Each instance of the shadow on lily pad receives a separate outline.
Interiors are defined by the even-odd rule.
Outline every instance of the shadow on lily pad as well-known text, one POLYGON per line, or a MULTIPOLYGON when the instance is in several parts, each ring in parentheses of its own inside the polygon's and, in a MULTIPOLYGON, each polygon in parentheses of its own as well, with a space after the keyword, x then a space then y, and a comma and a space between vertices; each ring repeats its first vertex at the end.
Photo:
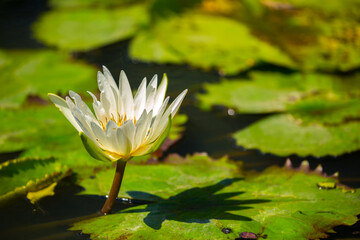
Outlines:
POLYGON ((165 220, 172 220, 190 223, 209 223, 211 219, 226 220, 251 221, 252 219, 247 217, 230 213, 227 211, 237 211, 252 208, 246 205, 253 204, 270 202, 270 200, 260 199, 247 199, 241 200, 232 198, 245 192, 228 192, 216 194, 219 191, 237 181, 243 180, 240 178, 234 178, 232 179, 225 179, 213 185, 200 188, 198 187, 185 190, 174 196, 164 199, 158 196, 144 192, 136 191, 131 191, 127 192, 132 198, 139 199, 154 199, 154 203, 149 203, 145 209, 139 209, 122 211, 121 213, 133 213, 150 212, 143 220, 146 225, 157 230, 161 228, 162 224, 165 220))

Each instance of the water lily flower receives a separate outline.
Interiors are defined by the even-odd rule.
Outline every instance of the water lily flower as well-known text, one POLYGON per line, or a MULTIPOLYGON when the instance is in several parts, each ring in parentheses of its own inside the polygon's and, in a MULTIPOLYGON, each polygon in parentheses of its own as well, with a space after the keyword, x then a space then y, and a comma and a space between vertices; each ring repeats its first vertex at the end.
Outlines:
MULTIPOLYGON (((70 97, 62 98, 54 94, 49 93, 49 98, 60 110, 69 121, 78 131, 85 147, 91 156, 99 160, 110 161, 117 161, 118 184, 115 188, 115 199, 119 190, 126 161, 136 156, 146 155, 158 149, 166 138, 169 133, 171 125, 171 120, 177 112, 187 92, 187 89, 180 93, 172 103, 167 107, 169 101, 169 97, 165 97, 168 81, 165 73, 159 87, 157 74, 154 76, 148 85, 146 78, 143 79, 134 97, 129 82, 124 72, 121 70, 118 87, 108 68, 103 67, 103 73, 99 71, 97 77, 98 86, 100 91, 100 101, 93 93, 89 92, 93 99, 93 113, 79 95, 71 90, 69 93, 70 97)), ((115 175, 113 186, 115 182, 115 175)))
POLYGON ((188 90, 185 90, 176 98, 168 108, 169 97, 165 98, 168 81, 165 73, 161 83, 157 88, 158 75, 155 75, 146 87, 146 78, 144 78, 139 87, 137 93, 133 96, 129 83, 124 71, 120 72, 119 87, 116 84, 111 74, 107 68, 103 66, 103 74, 99 70, 97 78, 100 94, 100 102, 95 95, 89 92, 93 99, 94 114, 77 93, 70 91, 68 96, 64 99, 54 94, 49 94, 49 98, 60 110, 70 122, 79 132, 85 146, 89 153, 96 159, 113 161, 122 160, 127 160, 134 156, 140 156, 145 155, 157 150, 168 135, 168 131, 171 125, 171 120, 175 115, 179 108, 188 90))

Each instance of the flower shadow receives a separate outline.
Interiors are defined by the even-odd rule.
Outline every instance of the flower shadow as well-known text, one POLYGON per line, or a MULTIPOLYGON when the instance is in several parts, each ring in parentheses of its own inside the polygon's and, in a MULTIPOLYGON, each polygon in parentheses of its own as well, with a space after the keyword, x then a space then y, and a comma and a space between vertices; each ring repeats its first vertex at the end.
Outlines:
POLYGON ((199 187, 188 189, 183 191, 178 194, 165 199, 155 195, 143 192, 135 191, 126 192, 133 198, 138 199, 152 199, 155 201, 148 204, 145 209, 125 210, 120 213, 134 213, 149 212, 143 220, 146 225, 157 230, 161 228, 162 224, 165 220, 172 220, 190 223, 209 223, 211 219, 226 220, 251 221, 252 219, 248 217, 234 214, 229 212, 253 208, 246 205, 270 202, 270 200, 262 199, 247 199, 241 200, 232 198, 245 192, 230 192, 215 194, 219 191, 237 181, 244 180, 241 178, 235 178, 231 179, 225 179, 213 185, 199 188, 199 187))

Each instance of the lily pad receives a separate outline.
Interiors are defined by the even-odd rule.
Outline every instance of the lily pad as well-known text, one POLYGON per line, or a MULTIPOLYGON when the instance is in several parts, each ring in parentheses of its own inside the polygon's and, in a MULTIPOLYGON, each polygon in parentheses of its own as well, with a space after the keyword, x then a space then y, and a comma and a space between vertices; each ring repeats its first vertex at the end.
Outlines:
POLYGON ((53 10, 46 13, 34 24, 34 33, 35 37, 46 44, 68 50, 75 50, 84 51, 97 48, 109 44, 131 37, 143 26, 147 24, 149 19, 146 5, 141 4, 117 8, 85 8, 63 9, 53 10))
POLYGON ((323 74, 303 74, 299 73, 289 74, 258 72, 252 72, 250 75, 250 81, 247 79, 240 79, 224 80, 219 83, 209 84, 205 84, 205 94, 198 94, 197 96, 200 101, 200 106, 204 109, 208 110, 215 105, 223 105, 233 108, 240 113, 269 113, 286 111, 290 105, 308 99, 316 98, 335 99, 343 98, 347 99, 351 96, 360 97, 360 76, 357 75, 345 78, 323 74))
POLYGON ((206 94, 198 94, 200 105, 203 109, 209 109, 215 105, 224 105, 234 109, 239 113, 262 113, 289 112, 287 114, 272 116, 259 121, 242 130, 236 132, 233 136, 236 140, 237 144, 246 148, 256 148, 265 153, 271 153, 283 156, 294 154, 302 156, 313 155, 313 156, 338 155, 360 149, 359 135, 360 119, 360 80, 359 75, 352 75, 345 77, 341 77, 322 74, 304 74, 296 73, 292 74, 266 73, 255 72, 250 74, 250 80, 225 80, 219 83, 205 85, 206 94))
POLYGON ((43 50, 37 51, 33 50, 11 51, 4 51, 0 50, 0 82, 1 86, 0 95, 0 108, 16 108, 22 105, 29 95, 36 95, 45 98, 48 92, 54 92, 64 94, 70 89, 77 91, 82 91, 86 88, 91 90, 96 88, 96 81, 88 81, 96 75, 96 69, 86 65, 84 63, 72 60, 65 54, 48 50, 43 50))
POLYGON ((259 174, 243 174, 240 165, 230 162, 225 158, 215 161, 206 156, 194 156, 183 159, 172 156, 164 164, 154 165, 129 166, 125 172, 124 185, 121 191, 121 196, 130 196, 137 199, 153 200, 150 203, 125 209, 110 215, 92 218, 75 223, 71 230, 80 230, 93 238, 104 239, 117 239, 121 238, 134 239, 196 239, 235 239, 242 233, 252 233, 257 236, 272 239, 313 239, 324 238, 333 227, 339 225, 350 225, 356 222, 360 207, 359 192, 344 192, 341 188, 327 189, 319 189, 317 182, 337 182, 336 179, 325 177, 320 173, 303 168, 297 170, 286 168, 272 167, 259 174), (226 234, 222 229, 227 229, 226 234))
POLYGON ((356 10, 359 6, 359 1, 328 1, 326 6, 317 1, 290 0, 288 1, 261 1, 268 7, 263 14, 259 17, 248 16, 247 14, 238 14, 239 18, 247 24, 259 38, 265 39, 275 45, 280 47, 285 52, 297 63, 299 68, 303 70, 319 70, 332 72, 337 71, 349 71, 360 67, 360 56, 358 51, 360 44, 359 38, 357 37, 360 29, 359 20, 360 15, 356 10))
MULTIPOLYGON (((4 203, 14 197, 19 196, 24 196, 30 192, 36 192, 57 182, 70 173, 69 169, 65 167, 53 158, 39 159, 41 158, 25 158, 23 159, 18 159, 6 161, 0 165, 0 179, 1 183, 0 190, 0 203, 4 203)), ((38 199, 42 197, 39 195, 38 199)))
MULTIPOLYGON (((336 156, 354 151, 360 149, 360 123, 359 119, 355 119, 332 125, 327 124, 323 124, 319 121, 314 122, 313 120, 326 119, 327 115, 319 117, 310 115, 306 115, 307 120, 303 123, 302 118, 295 117, 291 114, 280 114, 268 117, 253 124, 248 127, 233 134, 237 144, 246 148, 252 149, 256 148, 265 153, 270 153, 282 156, 287 156, 292 154, 296 154, 300 156, 306 156, 310 155, 318 157, 329 155, 336 156)), ((332 113, 336 118, 336 113, 332 113)))
POLYGON ((293 63, 287 56, 275 47, 253 36, 248 28, 241 23, 224 17, 193 13, 188 13, 157 21, 156 25, 147 31, 140 32, 131 43, 130 48, 130 54, 132 58, 140 60, 161 63, 185 63, 208 70, 214 68, 226 74, 234 74, 249 68, 261 62, 265 62, 288 67, 292 67, 293 63))

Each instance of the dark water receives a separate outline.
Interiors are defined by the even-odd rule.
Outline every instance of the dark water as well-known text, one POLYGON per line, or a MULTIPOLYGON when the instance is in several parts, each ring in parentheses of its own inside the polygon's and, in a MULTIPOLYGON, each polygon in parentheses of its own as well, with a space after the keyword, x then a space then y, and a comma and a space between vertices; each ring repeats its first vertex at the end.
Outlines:
MULTIPOLYGON (((236 146, 234 140, 229 136, 232 132, 241 129, 267 115, 228 115, 226 108, 216 107, 210 112, 203 112, 196 107, 196 101, 194 94, 202 91, 201 86, 204 82, 214 82, 219 81, 221 77, 215 72, 205 72, 186 66, 163 65, 139 63, 131 61, 127 56, 128 42, 124 41, 85 53, 72 53, 75 58, 82 59, 100 68, 102 64, 107 66, 116 77, 121 69, 125 71, 133 87, 138 86, 143 77, 151 78, 155 74, 161 75, 166 72, 169 79, 168 94, 173 97, 185 88, 189 88, 189 93, 181 109, 189 118, 186 131, 181 141, 170 148, 169 153, 174 152, 184 155, 196 152, 206 152, 213 157, 220 157, 226 154, 234 159, 244 161, 246 168, 251 169, 262 170, 271 165, 283 165, 286 158, 243 149, 236 146)), ((75 195, 83 190, 74 184, 71 176, 60 183, 56 190, 56 197, 48 197, 43 199, 35 206, 25 199, 18 199, 5 207, 0 207, 0 239, 87 239, 89 236, 67 231, 67 229, 73 222, 96 214, 95 210, 100 209, 104 201, 103 197, 75 195)), ((0 1, 0 48, 11 49, 31 49, 45 47, 31 37, 31 24, 36 20, 40 13, 48 9, 44 0, 0 1)), ((312 168, 321 163, 327 175, 339 172, 340 181, 351 187, 360 187, 360 151, 352 153, 336 157, 315 158, 307 157, 312 168)), ((357 224, 351 227, 336 227, 337 234, 331 234, 330 239, 360 239, 360 226, 357 224)), ((20 153, 8 153, 0 156, 4 160, 16 157, 20 153)), ((299 165, 304 158, 290 156, 295 166, 299 165)), ((129 205, 120 201, 117 205, 118 209, 129 207, 129 205)))

